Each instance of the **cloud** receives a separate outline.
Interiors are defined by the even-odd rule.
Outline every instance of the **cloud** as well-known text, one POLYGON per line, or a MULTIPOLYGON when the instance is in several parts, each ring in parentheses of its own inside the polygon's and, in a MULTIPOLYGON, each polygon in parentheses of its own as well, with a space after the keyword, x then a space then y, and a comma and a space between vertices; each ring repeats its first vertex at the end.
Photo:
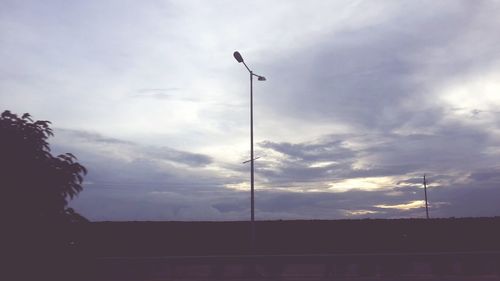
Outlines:
POLYGON ((170 92, 180 91, 180 88, 144 88, 146 89, 141 89, 137 90, 135 94, 132 95, 132 97, 137 98, 150 98, 160 100, 165 100, 173 98, 173 95, 167 93, 170 92))
MULTIPOLYGON (((132 142, 110 137, 106 137, 97 133, 71 129, 56 128, 57 135, 64 135, 61 137, 68 137, 76 139, 81 142, 92 143, 98 143, 107 144, 114 145, 112 144, 121 145, 119 144, 126 145, 133 145, 132 142)), ((66 141, 71 141, 67 139, 66 141)))
POLYGON ((254 84, 254 115, 256 154, 256 180, 259 218, 322 218, 403 217, 422 216, 422 208, 383 208, 379 206, 400 206, 421 200, 421 176, 428 174, 432 216, 492 215, 500 213, 492 198, 498 198, 497 163, 500 152, 498 78, 500 71, 498 1, 421 1, 413 3, 385 1, 313 2, 255 1, 251 3, 150 1, 146 4, 87 1, 68 4, 6 1, 0 14, 0 31, 2 42, 0 73, 0 102, 14 112, 28 112, 38 119, 51 120, 57 129, 53 147, 56 152, 73 152, 89 169, 86 190, 74 204, 94 219, 248 219, 248 165, 239 164, 248 158, 248 72, 230 56, 234 50, 240 50, 251 69, 269 79, 254 84))
POLYGON ((344 123, 358 130, 366 130, 385 133, 411 123, 420 127, 433 124, 436 119, 442 117, 445 104, 437 103, 436 99, 442 86, 448 83, 458 84, 456 80, 470 79, 471 75, 497 69, 500 61, 494 47, 500 43, 498 38, 490 36, 498 26, 498 22, 487 16, 495 5, 488 2, 481 2, 472 7, 466 2, 458 1, 439 5, 442 9, 429 9, 429 3, 416 3, 401 5, 382 22, 342 32, 333 30, 319 40, 274 61, 266 68, 269 81, 275 80, 269 91, 273 95, 262 95, 262 105, 270 112, 280 111, 280 116, 298 119, 307 119, 313 128, 318 123, 344 123))
POLYGON ((150 161, 168 161, 174 163, 186 165, 193 167, 199 167, 208 165, 212 162, 212 158, 210 156, 182 151, 167 147, 162 147, 143 145, 129 141, 122 140, 103 136, 99 134, 90 132, 66 129, 56 129, 56 134, 64 139, 64 143, 72 142, 72 146, 78 143, 83 146, 94 149, 103 153, 113 153, 130 160, 147 159, 150 161))
MULTIPOLYGON (((409 183, 404 181, 416 175, 430 174, 448 176, 455 176, 460 173, 467 173, 479 169, 483 169, 495 164, 496 155, 484 153, 486 148, 496 144, 491 138, 490 133, 480 128, 459 123, 439 124, 433 126, 433 132, 417 134, 402 134, 398 133, 380 134, 327 135, 312 142, 300 143, 281 143, 265 142, 259 143, 260 152, 264 157, 258 160, 258 173, 269 183, 288 183, 292 186, 302 182, 310 186, 307 182, 312 181, 317 189, 319 185, 328 188, 328 183, 338 183, 342 181, 358 179, 367 182, 369 178, 380 178, 389 177, 394 184, 409 183)), ((378 185, 383 188, 380 181, 378 185)))
MULTIPOLYGON (((70 151, 76 155, 80 163, 87 167, 89 172, 84 181, 84 191, 70 204, 78 211, 93 220, 230 220, 241 219, 242 212, 232 212, 220 207, 226 202, 240 200, 243 194, 225 189, 225 184, 233 180, 213 173, 211 158, 201 154, 190 153, 163 147, 145 146, 132 142, 103 136, 98 134, 75 130, 57 129, 55 139, 51 142, 54 153, 70 151)), ((242 197, 249 197, 246 193, 242 197)))

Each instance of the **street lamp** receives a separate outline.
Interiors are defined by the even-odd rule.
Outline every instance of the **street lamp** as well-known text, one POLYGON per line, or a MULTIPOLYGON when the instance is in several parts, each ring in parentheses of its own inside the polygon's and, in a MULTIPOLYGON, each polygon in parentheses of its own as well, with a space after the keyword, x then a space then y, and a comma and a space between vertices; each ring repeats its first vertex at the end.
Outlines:
POLYGON ((251 232, 252 246, 256 245, 255 244, 255 231, 254 218, 255 220, 254 213, 254 163, 255 157, 254 159, 253 138, 253 76, 257 77, 259 81, 266 81, 266 77, 255 74, 246 64, 243 59, 241 55, 237 50, 233 54, 234 58, 236 59, 238 63, 243 63, 246 68, 249 72, 250 76, 250 153, 251 153, 249 162, 251 166, 251 232))

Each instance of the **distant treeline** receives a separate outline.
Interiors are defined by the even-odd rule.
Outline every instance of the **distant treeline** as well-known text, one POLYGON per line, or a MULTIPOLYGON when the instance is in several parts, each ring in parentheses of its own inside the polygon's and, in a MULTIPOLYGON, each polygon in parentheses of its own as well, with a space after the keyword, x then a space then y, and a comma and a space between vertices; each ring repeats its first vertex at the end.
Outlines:
MULTIPOLYGON (((260 221, 256 222, 256 249, 253 253, 262 254, 324 254, 347 253, 377 253, 475 251, 491 251, 500 250, 500 217, 488 218, 435 219, 355 220, 335 220, 260 221)), ((129 257, 140 256, 224 255, 236 255, 252 253, 251 245, 250 222, 99 222, 76 224, 72 230, 75 250, 94 256, 125 256, 129 257)))

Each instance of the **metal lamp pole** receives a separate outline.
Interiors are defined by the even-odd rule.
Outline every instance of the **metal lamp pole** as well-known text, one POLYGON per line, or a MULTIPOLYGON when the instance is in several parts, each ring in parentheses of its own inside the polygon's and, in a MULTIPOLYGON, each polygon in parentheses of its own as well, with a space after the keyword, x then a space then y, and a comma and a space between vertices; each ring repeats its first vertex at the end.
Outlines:
POLYGON ((252 246, 256 245, 255 244, 255 227, 254 223, 255 219, 254 210, 254 163, 255 157, 254 159, 253 136, 253 77, 256 76, 259 81, 266 81, 266 77, 255 74, 246 64, 243 59, 241 55, 237 50, 233 54, 234 58, 239 62, 237 63, 243 63, 246 68, 249 72, 250 78, 250 155, 251 153, 249 161, 251 166, 251 232, 252 246))

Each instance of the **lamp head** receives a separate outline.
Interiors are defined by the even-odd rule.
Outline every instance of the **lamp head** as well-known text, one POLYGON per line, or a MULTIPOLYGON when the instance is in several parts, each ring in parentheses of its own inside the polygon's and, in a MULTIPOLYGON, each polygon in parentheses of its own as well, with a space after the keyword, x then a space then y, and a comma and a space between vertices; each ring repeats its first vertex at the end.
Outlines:
POLYGON ((263 76, 258 76, 258 81, 266 81, 266 78, 263 76))
POLYGON ((241 55, 238 51, 235 51, 233 54, 234 58, 240 63, 242 63, 244 61, 241 55))

